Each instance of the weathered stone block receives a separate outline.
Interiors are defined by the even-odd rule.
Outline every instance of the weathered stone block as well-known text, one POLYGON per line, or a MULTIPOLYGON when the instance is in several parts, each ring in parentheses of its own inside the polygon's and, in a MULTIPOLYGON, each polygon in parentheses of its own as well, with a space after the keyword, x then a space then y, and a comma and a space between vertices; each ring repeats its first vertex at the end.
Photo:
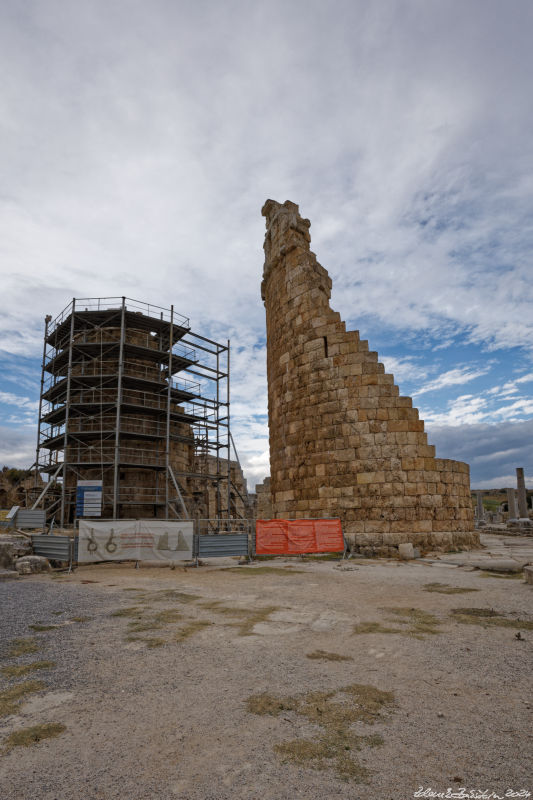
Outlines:
POLYGON ((401 560, 412 560, 414 557, 414 549, 412 543, 402 543, 398 545, 398 552, 401 560))
POLYGON ((33 555, 25 556, 16 560, 15 567, 19 574, 29 574, 49 571, 51 568, 49 562, 45 557, 33 555))

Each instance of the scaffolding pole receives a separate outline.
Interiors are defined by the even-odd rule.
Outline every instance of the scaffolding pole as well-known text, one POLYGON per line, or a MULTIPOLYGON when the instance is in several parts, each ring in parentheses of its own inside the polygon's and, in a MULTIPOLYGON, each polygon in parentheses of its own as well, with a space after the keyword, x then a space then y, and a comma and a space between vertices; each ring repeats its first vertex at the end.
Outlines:
POLYGON ((220 368, 220 355, 218 346, 217 345, 216 356, 216 438, 216 473, 217 477, 216 488, 216 519, 219 520, 221 513, 220 479, 220 421, 220 368))
POLYGON ((171 305, 169 340, 169 357, 167 382, 168 380, 167 397, 166 432, 165 449, 165 463, 166 467, 165 474, 165 518, 169 519, 169 483, 170 459, 170 414, 172 395, 172 352, 174 344, 173 341, 173 329, 174 307, 175 306, 171 305))
POLYGON ((42 418, 43 394, 44 388, 46 357, 46 350, 49 324, 52 319, 51 315, 46 315, 45 320, 45 331, 43 345, 42 363, 40 389, 38 417, 38 423, 37 440, 35 466, 36 467, 35 478, 35 489, 37 490, 38 486, 40 447, 40 441, 42 418))
POLYGON ((227 343, 227 376, 226 380, 227 388, 226 396, 227 412, 227 518, 231 519, 231 441, 230 418, 230 341, 228 338, 227 343))
POLYGON ((60 514, 60 525, 63 529, 65 522, 65 503, 66 485, 67 463, 68 439, 69 416, 70 408, 71 380, 73 349, 73 342, 75 322, 75 305, 76 301, 73 297, 72 306, 69 345, 66 397, 66 402, 64 428, 63 472, 62 477, 61 509, 60 514))
POLYGON ((113 487, 113 520, 118 519, 117 515, 119 494, 119 474, 120 452, 120 435, 121 415, 122 393, 122 384, 124 364, 125 317, 125 298, 123 295, 122 299, 120 337, 118 371, 117 400, 115 428, 114 468, 113 487))

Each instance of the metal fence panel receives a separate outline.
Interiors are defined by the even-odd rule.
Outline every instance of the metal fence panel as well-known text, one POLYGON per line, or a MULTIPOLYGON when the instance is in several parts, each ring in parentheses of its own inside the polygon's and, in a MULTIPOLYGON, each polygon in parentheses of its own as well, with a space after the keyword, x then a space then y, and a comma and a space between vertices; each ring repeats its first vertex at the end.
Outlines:
POLYGON ((15 526, 21 529, 28 528, 44 528, 46 523, 46 514, 45 510, 39 509, 19 509, 16 514, 15 521, 15 526))
POLYGON ((249 542, 247 534, 217 534, 213 535, 199 535, 197 538, 197 553, 199 558, 242 556, 248 557, 249 553, 249 542))
POLYGON ((249 533, 253 530, 252 520, 244 518, 211 518, 209 519, 200 519, 196 520, 196 533, 201 535, 208 534, 228 534, 249 533))
POLYGON ((70 561, 71 547, 71 540, 66 536, 40 535, 32 535, 31 538, 34 554, 59 561, 70 561))

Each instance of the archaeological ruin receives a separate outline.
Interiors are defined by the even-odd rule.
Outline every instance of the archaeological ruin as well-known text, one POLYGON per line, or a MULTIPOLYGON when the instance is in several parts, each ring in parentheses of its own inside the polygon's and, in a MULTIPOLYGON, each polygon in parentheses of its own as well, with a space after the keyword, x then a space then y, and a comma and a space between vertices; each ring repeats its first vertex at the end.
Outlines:
POLYGON ((229 408, 229 342, 218 343, 191 331, 189 320, 174 311, 124 298, 75 299, 54 319, 47 317, 45 326, 36 463, 39 471, 49 476, 49 491, 46 502, 48 516, 55 515, 59 526, 71 524, 79 513, 76 494, 80 481, 102 483, 102 498, 98 516, 113 518, 210 518, 248 515, 246 486, 239 463, 231 459, 231 438, 229 408))
POLYGON ((408 542, 432 550, 474 546, 480 542, 474 527, 468 464, 436 457, 434 446, 428 444, 424 424, 409 397, 401 396, 397 385, 357 330, 349 331, 329 303, 332 281, 310 248, 309 220, 301 218, 297 204, 267 200, 261 212, 266 217, 265 256, 262 291, 266 312, 269 428, 271 475, 263 487, 258 487, 258 516, 281 518, 341 517, 346 538, 356 550, 381 555, 392 555, 399 544, 408 542))

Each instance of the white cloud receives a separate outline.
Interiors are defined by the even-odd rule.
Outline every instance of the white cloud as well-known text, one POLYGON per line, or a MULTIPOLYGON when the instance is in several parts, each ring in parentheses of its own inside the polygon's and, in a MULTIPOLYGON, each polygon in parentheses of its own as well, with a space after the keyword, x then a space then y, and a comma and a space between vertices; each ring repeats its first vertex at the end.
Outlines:
POLYGON ((8 406, 16 406, 20 408, 28 409, 34 411, 38 409, 39 405, 38 401, 32 401, 29 397, 19 396, 10 392, 4 392, 0 391, 0 402, 8 406))
POLYGON ((427 379, 428 374, 428 366, 420 363, 420 360, 413 357, 398 357, 384 356, 380 355, 380 361, 384 364, 386 372, 394 375, 396 383, 403 382, 419 381, 427 379))
POLYGON ((420 408, 420 416, 429 424, 439 425, 460 426, 484 421, 489 415, 485 410, 488 402, 483 398, 470 395, 462 395, 449 402, 447 412, 434 412, 429 409, 420 408))
POLYGON ((451 386, 463 385, 473 380, 486 374, 490 371, 490 367, 474 369, 467 367, 463 367, 450 370, 440 375, 435 379, 418 389, 413 394, 414 397, 424 393, 438 391, 451 386))
POLYGON ((35 461, 36 431, 25 427, 16 428, 12 427, 0 426, 0 465, 12 466, 22 468, 28 468, 35 461))

